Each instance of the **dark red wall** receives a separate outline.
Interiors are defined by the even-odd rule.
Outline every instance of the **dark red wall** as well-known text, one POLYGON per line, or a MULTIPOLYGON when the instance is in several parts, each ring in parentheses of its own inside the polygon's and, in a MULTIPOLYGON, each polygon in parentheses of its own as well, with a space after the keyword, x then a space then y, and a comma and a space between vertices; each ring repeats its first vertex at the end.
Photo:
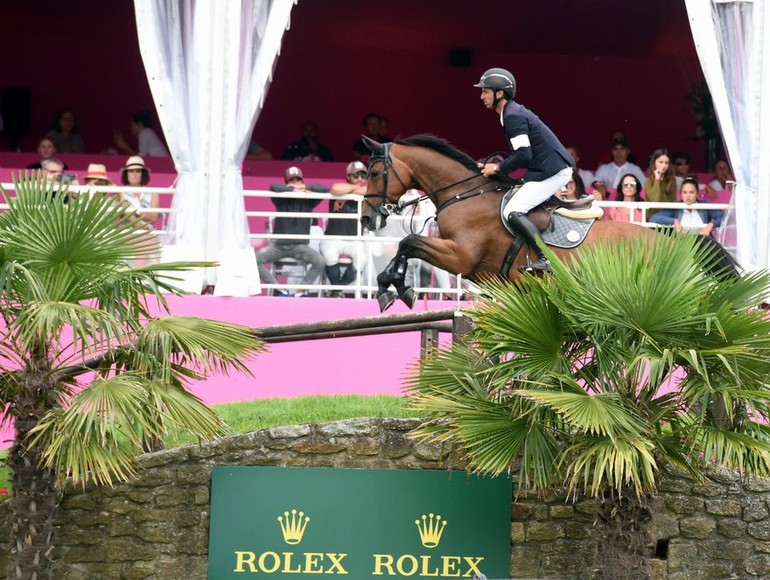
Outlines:
MULTIPOLYGON (((278 156, 286 144, 296 138, 303 120, 315 120, 322 140, 331 146, 338 160, 346 160, 365 113, 373 111, 388 116, 392 136, 429 132, 446 138, 476 157, 505 147, 496 116, 483 108, 473 85, 486 67, 503 66, 513 71, 519 83, 518 100, 538 113, 566 144, 578 145, 588 169, 608 148, 609 133, 616 128, 625 129, 641 163, 658 146, 691 151, 696 169, 702 169, 703 145, 691 140, 696 126, 685 97, 693 82, 702 80, 682 0, 646 0, 574 2, 570 0, 540 0, 533 2, 490 0, 481 4, 443 0, 391 0, 381 3, 347 0, 319 1, 301 0, 296 8, 254 138, 278 156), (453 67, 447 56, 453 46, 472 48, 472 67, 453 67)), ((5 47, 0 55, 0 85, 32 88, 33 131, 18 141, 23 150, 33 150, 59 108, 73 107, 89 152, 99 152, 109 147, 115 128, 128 134, 128 117, 134 110, 153 106, 139 53, 132 2, 124 0, 105 2, 40 0, 5 3, 0 11, 0 33, 5 47)), ((6 150, 10 141, 6 134, 0 144, 6 150)))

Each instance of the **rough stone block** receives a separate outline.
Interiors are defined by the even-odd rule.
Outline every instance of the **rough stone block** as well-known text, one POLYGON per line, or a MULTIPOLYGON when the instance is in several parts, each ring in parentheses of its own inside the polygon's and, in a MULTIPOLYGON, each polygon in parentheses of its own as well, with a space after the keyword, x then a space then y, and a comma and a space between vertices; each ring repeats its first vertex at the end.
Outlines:
POLYGON ((600 503, 598 499, 585 499, 587 500, 580 501, 574 504, 575 511, 579 513, 584 514, 591 516, 595 516, 598 512, 599 507, 600 503))
POLYGON ((525 542, 526 537, 525 534, 524 524, 521 522, 513 522, 511 525, 511 542, 515 544, 525 542))
POLYGON ((329 437, 352 436, 373 436, 379 432, 379 425, 377 421, 365 418, 357 418, 330 423, 315 425, 315 430, 317 434, 329 437))
POLYGON ((650 580, 667 580, 667 561, 658 559, 651 559, 649 563, 650 567, 650 580))
POLYGON ((693 481, 688 479, 674 478, 662 478, 658 485, 658 491, 666 493, 690 494, 693 485, 693 481))
POLYGON ((656 540, 673 538, 679 536, 679 522, 673 515, 662 513, 654 513, 651 532, 656 540))
POLYGON ((679 495, 671 495, 673 496, 666 497, 664 501, 667 508, 674 513, 683 514, 693 513, 701 510, 704 505, 704 501, 702 498, 698 497, 679 495))
POLYGON ((770 514, 766 502, 762 501, 757 498, 752 497, 747 500, 744 506, 743 515, 744 522, 745 521, 751 522, 765 520, 770 514))
POLYGON ((745 571, 752 575, 766 577, 770 574, 770 555, 766 554, 755 554, 747 559, 745 563, 745 571))
POLYGON ((181 465, 176 471, 176 480, 179 484, 186 485, 198 485, 203 484, 207 485, 211 482, 212 471, 211 466, 189 465, 181 465))
POLYGON ((539 570, 540 558, 539 549, 537 545, 526 545, 521 545, 513 546, 511 550, 510 571, 512 578, 538 578, 542 577, 539 570))
POLYGON ((558 519, 563 519, 570 518, 574 516, 574 508, 570 505, 551 505, 550 508, 550 517, 558 519))
POLYGON ((751 476, 744 479, 743 486, 746 490, 754 492, 770 492, 770 478, 758 477, 751 476))
POLYGON ((712 518, 700 515, 688 518, 685 518, 680 521, 680 532, 683 537, 701 539, 708 537, 716 527, 716 522, 712 518))
POLYGON ((725 540, 719 539, 708 543, 703 546, 703 554, 704 558, 710 561, 715 560, 735 560, 742 561, 748 557, 753 551, 753 546, 751 542, 740 540, 725 540))
POLYGON ((308 436, 311 434, 311 424, 301 424, 303 425, 279 426, 268 429, 268 433, 269 437, 275 440, 277 439, 286 440, 296 439, 308 436))
POLYGON ((588 524, 576 521, 568 521, 564 523, 565 537, 567 538, 576 540, 588 538, 591 534, 591 526, 588 524))
POLYGON ((702 483, 694 484, 692 488, 692 493, 696 495, 711 497, 715 497, 726 493, 723 487, 715 483, 711 482, 702 483))
POLYGON ((746 533, 747 524, 742 520, 735 518, 725 518, 717 521, 717 532, 728 538, 737 538, 745 535, 746 533))
POLYGON ((526 531, 526 538, 528 542, 547 541, 565 537, 564 527, 559 523, 551 522, 547 521, 543 522, 537 521, 533 521, 528 524, 526 531))
POLYGON ((669 578, 671 578, 671 572, 692 569, 695 562, 697 562, 698 555, 698 551, 696 543, 689 541, 675 540, 669 542, 668 561, 669 578))
POLYGON ((742 513, 742 506, 737 500, 715 499, 716 500, 706 500, 706 510, 707 512, 715 515, 740 517, 742 513))
POLYGON ((770 520, 766 521, 749 523, 747 529, 750 535, 761 540, 770 540, 770 520))
POLYGON ((532 513, 533 506, 530 504, 516 502, 512 504, 512 519, 520 521, 528 519, 532 513))

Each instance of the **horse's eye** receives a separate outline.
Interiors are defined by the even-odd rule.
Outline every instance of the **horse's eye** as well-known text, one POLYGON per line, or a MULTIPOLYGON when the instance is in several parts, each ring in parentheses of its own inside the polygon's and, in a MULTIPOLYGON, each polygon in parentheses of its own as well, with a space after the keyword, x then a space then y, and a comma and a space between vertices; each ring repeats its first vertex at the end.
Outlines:
POLYGON ((369 179, 375 179, 379 177, 381 172, 374 170, 370 172, 369 179))

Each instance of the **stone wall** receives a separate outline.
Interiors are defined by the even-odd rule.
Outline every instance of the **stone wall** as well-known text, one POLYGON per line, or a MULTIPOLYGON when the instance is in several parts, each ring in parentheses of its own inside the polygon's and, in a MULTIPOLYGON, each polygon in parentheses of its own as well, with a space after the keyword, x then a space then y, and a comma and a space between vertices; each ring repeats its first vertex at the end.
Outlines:
MULTIPOLYGON (((206 577, 211 468, 215 465, 248 465, 422 469, 444 468, 451 461, 443 448, 413 443, 407 434, 419 421, 412 419, 359 419, 326 424, 281 427, 230 437, 216 443, 183 447, 141 457, 144 469, 132 483, 114 487, 66 490, 57 520, 58 552, 61 563, 57 577, 65 580, 202 579, 206 577)), ((729 578, 770 578, 770 479, 740 480, 725 473, 715 473, 706 484, 697 484, 674 473, 666 473, 655 501, 655 530, 658 558, 653 561, 653 577, 662 579, 729 578)), ((547 498, 521 497, 513 504, 511 530, 511 576, 515 578, 591 578, 596 531, 593 526, 597 504, 595 500, 568 502, 555 493, 547 498)), ((5 544, 8 514, 6 505, 0 503, 0 540, 5 544)), ((5 572, 6 551, 0 554, 0 575, 5 572)))

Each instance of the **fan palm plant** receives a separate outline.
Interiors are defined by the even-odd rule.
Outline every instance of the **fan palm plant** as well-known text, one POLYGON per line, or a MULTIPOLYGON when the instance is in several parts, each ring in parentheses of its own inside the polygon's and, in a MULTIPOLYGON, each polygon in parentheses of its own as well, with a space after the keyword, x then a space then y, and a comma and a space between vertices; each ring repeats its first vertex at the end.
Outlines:
POLYGON ((765 311, 754 308, 768 295, 770 276, 765 272, 738 277, 722 276, 719 282, 702 274, 704 264, 717 264, 718 258, 692 235, 673 239, 661 236, 652 243, 632 240, 585 249, 569 264, 554 259, 554 276, 542 278, 528 277, 518 285, 488 282, 480 306, 469 313, 477 326, 467 342, 442 349, 436 358, 421 361, 406 383, 412 406, 428 417, 415 436, 453 444, 467 458, 470 470, 496 474, 517 466, 519 489, 542 491, 563 485, 571 495, 585 494, 602 499, 598 521, 604 524, 596 562, 604 578, 647 578, 650 552, 650 499, 664 464, 672 464, 699 479, 708 464, 766 476, 770 470, 770 433, 767 422, 770 412, 770 321, 765 311))
POLYGON ((210 371, 247 371, 244 362, 262 348, 246 327, 190 317, 154 316, 149 307, 153 301, 168 315, 164 292, 181 293, 173 287, 173 274, 203 263, 175 263, 132 267, 131 263, 157 254, 156 236, 110 197, 101 195, 68 196, 64 188, 45 182, 36 175, 25 175, 15 181, 15 198, 1 191, 10 209, 0 216, 0 365, 0 408, 5 408, 3 420, 15 422, 15 438, 8 457, 13 489, 11 501, 12 523, 8 578, 52 578, 54 557, 52 521, 60 482, 109 484, 134 474, 136 454, 171 428, 189 431, 204 439, 224 433, 227 429, 217 415, 186 389, 187 384, 210 371), (87 370, 87 379, 77 376, 87 370))

